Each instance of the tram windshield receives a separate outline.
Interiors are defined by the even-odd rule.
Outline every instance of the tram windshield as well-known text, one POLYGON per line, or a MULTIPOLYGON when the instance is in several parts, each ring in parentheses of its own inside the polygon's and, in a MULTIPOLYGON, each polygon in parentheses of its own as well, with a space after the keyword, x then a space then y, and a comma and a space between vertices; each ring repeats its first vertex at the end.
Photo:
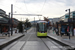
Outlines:
POLYGON ((47 31, 47 24, 45 23, 39 23, 39 31, 44 31, 42 32, 47 31))

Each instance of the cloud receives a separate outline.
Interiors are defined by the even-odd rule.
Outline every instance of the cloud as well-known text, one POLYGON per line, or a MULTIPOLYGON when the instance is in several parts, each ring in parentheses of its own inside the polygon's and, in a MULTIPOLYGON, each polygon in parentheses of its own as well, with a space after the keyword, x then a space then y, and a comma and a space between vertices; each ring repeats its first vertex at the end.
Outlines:
MULTIPOLYGON (((75 6, 75 1, 73 0, 46 0, 46 3, 45 0, 0 0, 0 8, 6 11, 8 15, 8 13, 11 11, 11 4, 13 4, 14 8, 13 9, 14 11, 13 12, 24 14, 28 14, 26 13, 33 14, 42 14, 43 16, 54 17, 59 17, 65 14, 66 13, 65 10, 69 8, 72 10, 70 11, 74 11, 75 9, 73 8, 75 8, 74 4, 75 6), (45 3, 45 4, 44 5, 44 3, 45 3)), ((21 16, 17 16, 13 16, 16 18, 21 19, 21 16)), ((33 18, 32 21, 34 19, 34 15, 33 17, 31 16, 28 18, 33 18)), ((22 16, 23 17, 25 18, 26 16, 22 16)), ((36 18, 38 18, 37 16, 36 18)), ((27 17, 28 17, 29 16, 27 16, 27 17)))
POLYGON ((28 3, 26 4, 33 3, 41 3, 45 1, 46 0, 18 0, 15 2, 24 3, 28 3))

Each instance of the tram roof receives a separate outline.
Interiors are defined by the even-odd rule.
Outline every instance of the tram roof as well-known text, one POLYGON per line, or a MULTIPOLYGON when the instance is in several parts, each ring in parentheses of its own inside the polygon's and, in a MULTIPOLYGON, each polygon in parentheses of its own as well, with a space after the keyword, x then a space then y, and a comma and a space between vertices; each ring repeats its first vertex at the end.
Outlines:
POLYGON ((47 21, 39 21, 36 23, 43 23, 41 22, 47 23, 47 21))

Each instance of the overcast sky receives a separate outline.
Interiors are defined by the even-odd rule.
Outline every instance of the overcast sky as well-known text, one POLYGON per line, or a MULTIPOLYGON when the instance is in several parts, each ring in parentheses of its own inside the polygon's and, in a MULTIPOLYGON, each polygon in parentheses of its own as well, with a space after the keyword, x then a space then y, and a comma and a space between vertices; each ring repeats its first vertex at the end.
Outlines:
POLYGON ((21 20, 25 20, 27 17, 30 21, 34 20, 34 17, 35 17, 36 20, 40 19, 39 18, 43 19, 43 16, 50 18, 60 17, 64 15, 65 15, 66 11, 65 13, 65 10, 70 8, 72 12, 73 11, 75 10, 75 1, 73 0, 0 0, 0 9, 1 9, 5 10, 7 14, 10 12, 11 12, 11 4, 13 4, 13 13, 22 14, 40 14, 44 15, 39 17, 37 16, 17 16, 14 15, 13 17, 18 19, 21 20))

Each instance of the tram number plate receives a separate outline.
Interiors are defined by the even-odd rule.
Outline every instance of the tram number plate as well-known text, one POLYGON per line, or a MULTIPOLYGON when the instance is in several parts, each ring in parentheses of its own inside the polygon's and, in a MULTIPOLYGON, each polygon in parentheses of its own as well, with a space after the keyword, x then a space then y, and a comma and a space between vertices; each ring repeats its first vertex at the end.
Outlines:
POLYGON ((43 31, 42 33, 44 33, 43 31))

